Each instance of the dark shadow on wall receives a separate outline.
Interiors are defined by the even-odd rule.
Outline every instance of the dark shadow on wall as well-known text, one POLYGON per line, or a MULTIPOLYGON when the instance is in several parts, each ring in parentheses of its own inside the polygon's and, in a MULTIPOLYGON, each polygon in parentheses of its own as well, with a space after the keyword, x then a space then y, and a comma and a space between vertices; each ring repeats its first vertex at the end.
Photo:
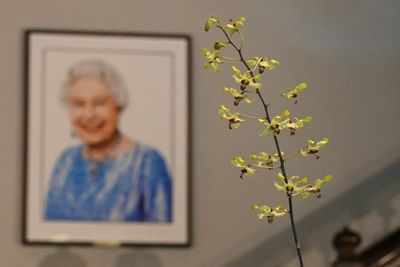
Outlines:
MULTIPOLYGON (((326 260, 324 266, 331 266, 333 249, 331 244, 333 235, 344 227, 372 212, 377 212, 382 219, 384 225, 388 225, 394 213, 390 204, 400 193, 400 159, 377 173, 366 179, 360 184, 341 194, 333 200, 318 209, 296 224, 299 232, 302 248, 304 252, 314 249, 321 253, 326 260)), ((245 254, 239 258, 234 259, 223 266, 230 267, 276 266, 296 257, 291 228, 287 227, 281 232, 270 238, 245 254)), ((389 233, 382 233, 382 237, 387 234, 389 233)))
POLYGON ((130 251, 126 253, 125 253, 118 257, 116 262, 115 267, 161 267, 162 265, 160 258, 151 253, 150 252, 138 249, 139 250, 130 251))
POLYGON ((87 265, 83 258, 77 255, 70 252, 67 248, 63 247, 64 248, 60 248, 53 254, 51 254, 47 256, 40 262, 39 267, 87 267, 87 265))

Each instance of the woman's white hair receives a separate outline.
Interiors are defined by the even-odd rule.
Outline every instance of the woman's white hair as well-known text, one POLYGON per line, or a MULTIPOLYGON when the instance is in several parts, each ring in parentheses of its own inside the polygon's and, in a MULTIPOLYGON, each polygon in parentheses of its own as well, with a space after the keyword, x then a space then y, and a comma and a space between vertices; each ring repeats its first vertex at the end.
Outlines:
POLYGON ((128 105, 128 93, 126 88, 125 83, 121 76, 113 66, 106 62, 102 60, 98 59, 87 59, 79 62, 74 65, 69 69, 66 82, 64 83, 64 87, 62 91, 62 98, 63 102, 65 102, 68 89, 72 84, 80 79, 85 78, 94 78, 100 81, 105 83, 109 88, 119 108, 122 110, 128 105))

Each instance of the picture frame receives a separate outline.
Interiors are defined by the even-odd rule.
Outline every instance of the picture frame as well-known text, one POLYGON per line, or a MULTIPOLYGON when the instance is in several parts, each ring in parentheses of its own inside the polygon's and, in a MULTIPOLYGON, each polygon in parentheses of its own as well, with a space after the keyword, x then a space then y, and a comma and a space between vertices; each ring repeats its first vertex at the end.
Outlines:
POLYGON ((191 39, 186 35, 72 31, 61 30, 31 29, 25 31, 25 77, 26 99, 25 112, 26 118, 23 217, 23 244, 51 244, 114 246, 127 245, 157 245, 186 246, 190 244, 189 111, 190 63, 191 39))

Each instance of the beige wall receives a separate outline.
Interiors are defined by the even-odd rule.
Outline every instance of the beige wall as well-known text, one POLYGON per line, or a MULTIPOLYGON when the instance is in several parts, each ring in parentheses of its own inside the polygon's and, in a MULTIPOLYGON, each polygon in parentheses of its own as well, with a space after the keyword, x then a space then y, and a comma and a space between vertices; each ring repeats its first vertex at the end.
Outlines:
MULTIPOLYGON (((307 261, 316 266, 325 266, 332 257, 329 238, 346 223, 367 234, 367 243, 379 238, 400 224, 399 205, 400 137, 400 109, 398 103, 400 96, 400 34, 398 30, 400 5, 398 1, 270 1, 262 0, 246 1, 210 0, 140 1, 128 0, 46 1, 3 0, 0 9, 0 92, 0 120, 3 126, 0 133, 1 155, 0 219, 0 267, 47 267, 51 266, 100 267, 218 266, 230 267, 253 266, 275 266, 277 262, 291 265, 294 252, 286 240, 290 237, 287 217, 271 225, 258 221, 248 207, 255 203, 285 203, 285 199, 272 189, 272 174, 243 181, 239 180, 237 171, 228 165, 228 161, 233 155, 257 152, 261 147, 272 148, 271 141, 257 138, 256 125, 230 132, 216 114, 216 105, 230 101, 220 90, 230 81, 228 76, 219 76, 203 71, 200 49, 210 45, 211 36, 202 32, 204 19, 213 14, 223 17, 245 15, 249 22, 246 34, 251 41, 245 44, 252 53, 279 59, 282 63, 279 69, 273 73, 265 87, 267 92, 282 89, 304 80, 310 83, 310 88, 292 110, 301 115, 313 115, 315 122, 293 138, 283 137, 285 151, 291 151, 308 137, 317 138, 327 135, 333 140, 318 162, 308 159, 299 159, 288 163, 289 174, 312 177, 332 173, 335 178, 320 201, 298 200, 295 205, 307 261), (193 37, 192 138, 192 244, 191 248, 145 248, 101 249, 82 247, 59 249, 54 247, 24 246, 20 243, 21 233, 23 134, 23 30, 28 28, 177 33, 189 34, 193 37)), ((279 112, 284 105, 272 106, 273 112, 279 112)))

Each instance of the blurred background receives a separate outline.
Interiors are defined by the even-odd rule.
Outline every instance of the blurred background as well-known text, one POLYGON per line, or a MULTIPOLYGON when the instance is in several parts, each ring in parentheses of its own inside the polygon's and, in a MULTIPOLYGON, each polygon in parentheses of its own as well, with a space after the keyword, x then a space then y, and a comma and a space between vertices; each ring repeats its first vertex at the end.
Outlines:
MULTIPOLYGON (((310 0, 300 1, 253 0, 249 1, 139 0, 69 0, 3 1, 0 10, 0 66, 0 119, 2 126, 0 133, 0 160, 2 183, 0 190, 0 248, 0 266, 48 267, 63 266, 90 267, 187 267, 298 266, 287 216, 271 224, 258 220, 250 207, 254 204, 286 204, 286 198, 272 187, 275 174, 270 173, 243 180, 239 180, 239 172, 228 163, 231 158, 273 148, 271 139, 257 137, 260 128, 255 123, 229 132, 226 123, 221 121, 217 113, 219 104, 231 105, 231 98, 221 90, 225 85, 231 85, 230 70, 222 70, 220 75, 203 70, 202 47, 211 47, 213 40, 222 38, 218 32, 205 33, 203 29, 205 20, 212 15, 227 19, 245 16, 248 21, 244 29, 246 56, 258 55, 279 60, 281 65, 264 79, 263 93, 268 97, 279 91, 305 81, 310 84, 296 105, 278 102, 271 107, 273 115, 287 107, 300 117, 311 115, 315 120, 293 137, 286 135, 281 138, 284 151, 293 151, 308 138, 317 139, 328 136, 332 142, 321 152, 321 159, 301 158, 288 162, 288 175, 320 177, 328 173, 334 175, 334 180, 326 186, 321 199, 295 200, 296 220, 307 266, 330 266, 335 257, 331 242, 334 234, 347 225, 361 233, 363 237, 362 250, 400 227, 400 109, 399 105, 400 95, 400 2, 395 0, 333 1, 310 0), (189 34, 192 38, 192 67, 190 96, 191 146, 191 246, 187 248, 153 247, 135 247, 112 249, 82 247, 26 246, 21 243, 23 186, 24 130, 24 30, 31 28, 48 29, 189 34)), ((248 112, 259 113, 260 107, 246 107, 248 112)))

